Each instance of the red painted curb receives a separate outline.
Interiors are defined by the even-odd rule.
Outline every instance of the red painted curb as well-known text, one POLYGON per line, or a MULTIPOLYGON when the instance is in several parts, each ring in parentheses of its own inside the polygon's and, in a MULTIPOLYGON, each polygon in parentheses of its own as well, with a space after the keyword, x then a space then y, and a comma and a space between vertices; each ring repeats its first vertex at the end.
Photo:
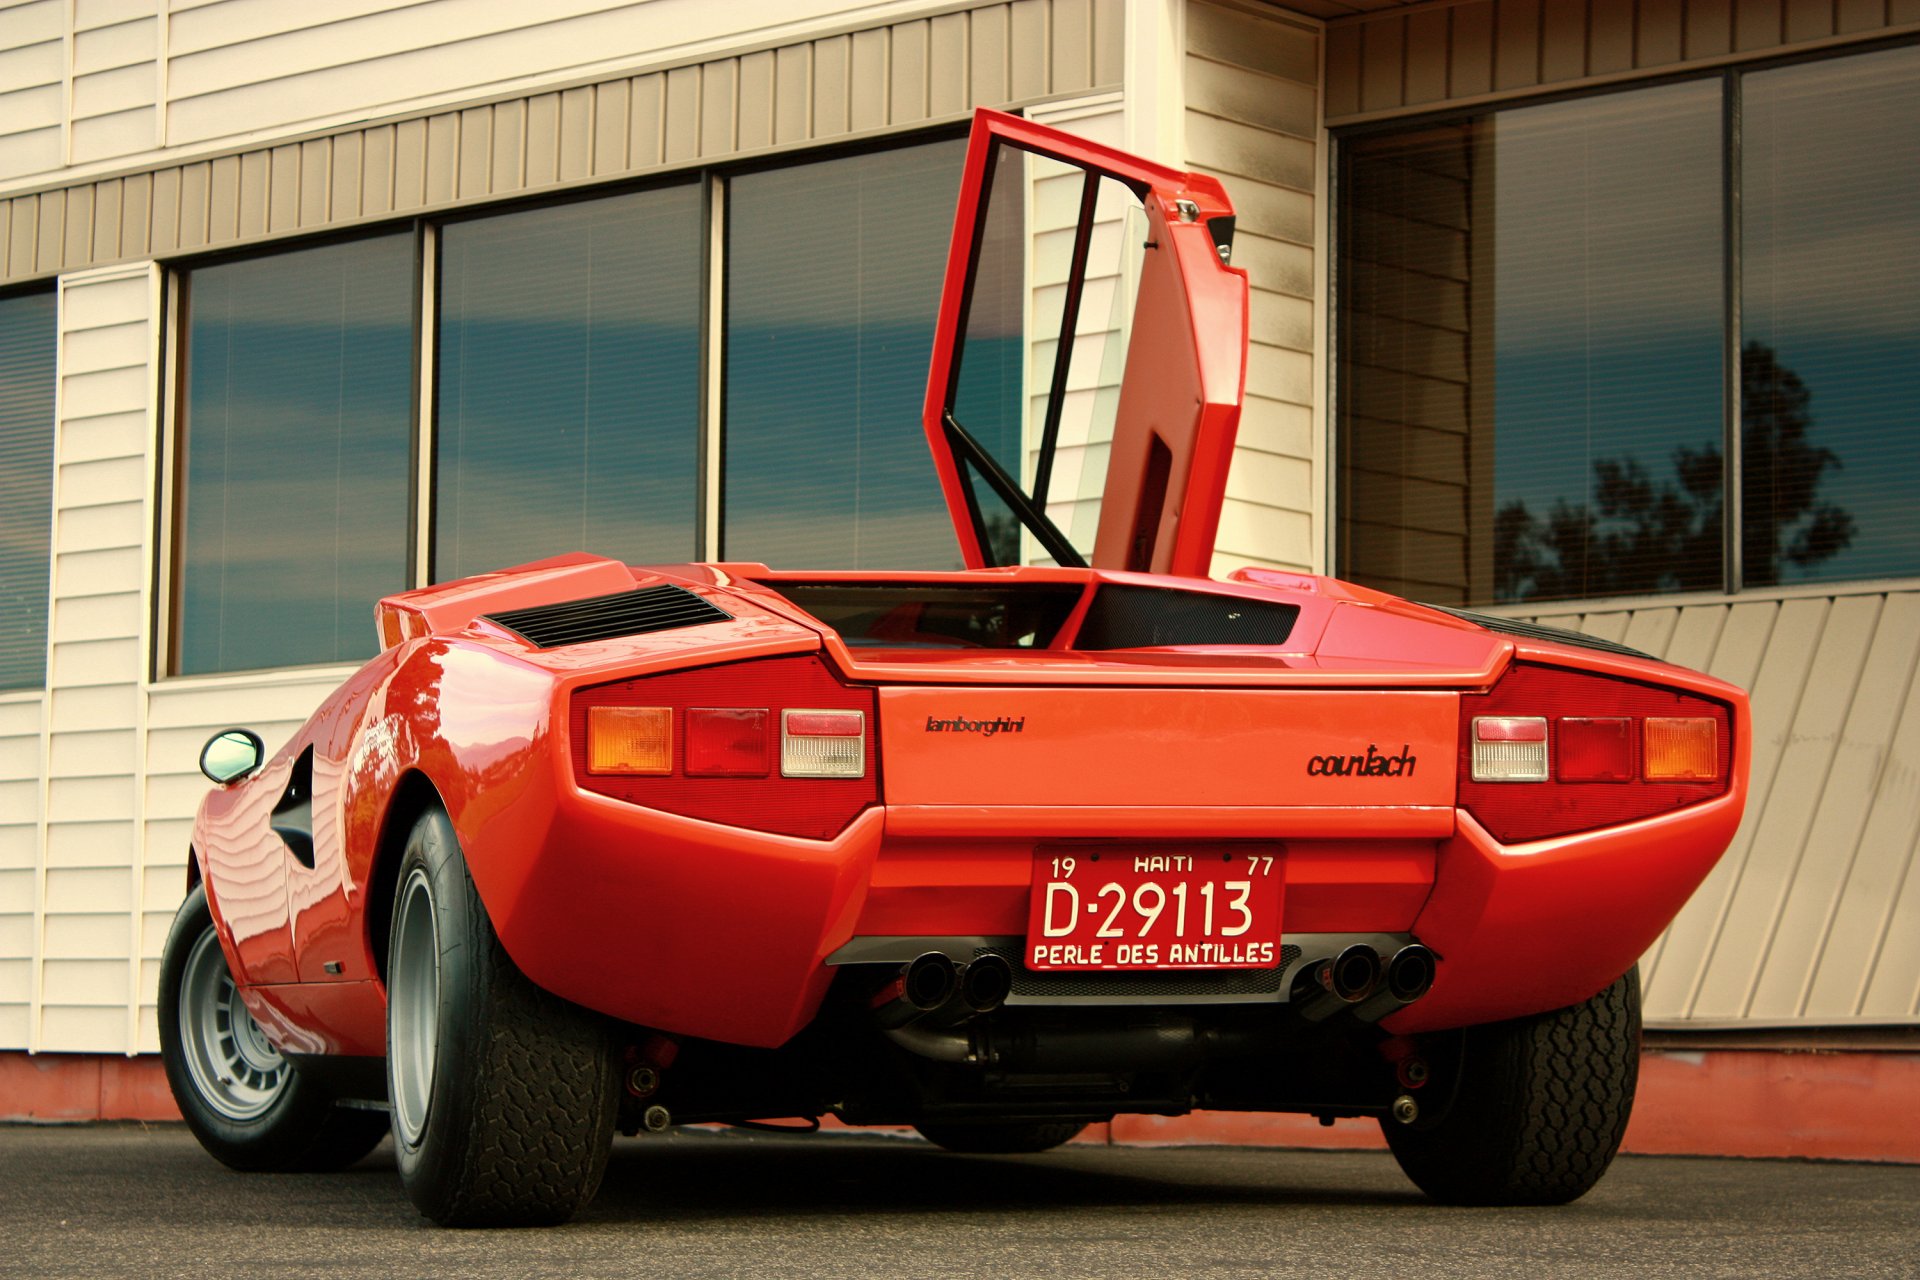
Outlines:
MULTIPOLYGON (((1907 1122, 1920 1113, 1920 1052, 1661 1051, 1644 1055, 1637 1104, 1622 1150, 1634 1153, 1855 1160, 1920 1164, 1920 1125, 1907 1122)), ((170 1121, 179 1119, 157 1056, 0 1053, 0 1121, 67 1122, 102 1120, 170 1121)), ((1182 1117, 1124 1116, 1090 1129, 1081 1141, 1147 1145, 1225 1145, 1356 1150, 1384 1147, 1378 1126, 1372 1120, 1342 1120, 1327 1128, 1301 1115, 1198 1112, 1182 1117)))

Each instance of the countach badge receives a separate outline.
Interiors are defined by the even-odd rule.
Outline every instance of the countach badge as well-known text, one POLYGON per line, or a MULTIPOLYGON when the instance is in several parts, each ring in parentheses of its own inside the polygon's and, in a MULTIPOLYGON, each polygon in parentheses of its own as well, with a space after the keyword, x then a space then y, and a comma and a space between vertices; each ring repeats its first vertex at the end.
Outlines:
POLYGON ((1376 744, 1369 744, 1365 754, 1341 754, 1318 755, 1309 758, 1306 768, 1308 776, 1373 777, 1411 777, 1414 773, 1417 758, 1410 752, 1410 744, 1404 744, 1399 755, 1381 755, 1376 744))

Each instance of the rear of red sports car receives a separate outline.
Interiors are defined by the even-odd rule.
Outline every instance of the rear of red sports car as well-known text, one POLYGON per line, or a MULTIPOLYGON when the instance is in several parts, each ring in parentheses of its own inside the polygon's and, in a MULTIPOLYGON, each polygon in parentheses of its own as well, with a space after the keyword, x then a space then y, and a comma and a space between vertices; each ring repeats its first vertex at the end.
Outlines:
POLYGON ((1112 1115, 1215 1109, 1379 1117, 1402 1167, 1437 1199, 1558 1203, 1590 1188, 1616 1151, 1631 1106, 1640 1026, 1634 965, 1728 844, 1744 803, 1748 708, 1734 687, 1583 636, 1411 603, 1330 579, 1257 570, 1206 580, 1244 378, 1246 282, 1231 264, 1232 211, 1217 183, 986 113, 970 148, 924 420, 967 572, 776 572, 756 563, 643 569, 578 555, 393 597, 379 611, 384 648, 270 761, 236 737, 206 759, 216 787, 195 826, 196 882, 163 966, 161 1019, 176 1096, 209 1149, 243 1168, 350 1162, 385 1130, 341 1100, 386 1103, 408 1194, 438 1222, 560 1221, 593 1195, 612 1130, 831 1115, 851 1124, 909 1124, 956 1151, 1040 1151, 1112 1115), (1058 210, 1056 266, 992 267, 1006 209, 1058 210), (1059 317, 1050 343, 1006 324, 1044 299, 1059 317), (1082 361, 1089 340, 1123 333, 1124 370, 1082 361), (1132 253, 1109 277, 1087 267, 1103 242, 1132 253), (1124 325, 1094 315, 1125 294, 1135 303, 1124 325))

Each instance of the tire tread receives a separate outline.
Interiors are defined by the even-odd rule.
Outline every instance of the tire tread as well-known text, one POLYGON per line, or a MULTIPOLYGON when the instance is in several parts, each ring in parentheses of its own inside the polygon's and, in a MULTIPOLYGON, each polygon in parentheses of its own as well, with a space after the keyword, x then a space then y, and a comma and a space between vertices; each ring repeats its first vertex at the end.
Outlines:
POLYGON ((1388 1143, 1404 1171, 1427 1195, 1443 1203, 1487 1205, 1561 1204, 1577 1198, 1597 1183, 1616 1155, 1629 1118, 1637 1085, 1640 1032, 1640 991, 1637 971, 1632 971, 1586 1002, 1536 1017, 1467 1030, 1459 1092, 1450 1110, 1435 1124, 1408 1126, 1382 1121, 1388 1143))

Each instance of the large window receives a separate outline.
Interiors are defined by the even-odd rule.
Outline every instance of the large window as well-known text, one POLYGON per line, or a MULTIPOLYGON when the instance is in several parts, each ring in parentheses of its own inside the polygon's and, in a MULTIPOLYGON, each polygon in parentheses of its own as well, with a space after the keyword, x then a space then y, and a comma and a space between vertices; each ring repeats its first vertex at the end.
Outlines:
POLYGON ((441 234, 433 573, 438 581, 484 572, 568 551, 584 550, 637 563, 686 561, 695 555, 700 376, 701 201, 697 185, 691 184, 449 224, 441 234))
POLYGON ((1920 388, 1913 342, 1920 317, 1920 50, 1906 48, 1492 112, 1341 140, 1338 282, 1339 572, 1430 601, 1488 603, 1693 591, 1920 572, 1920 527, 1901 508, 1920 475, 1904 422, 1920 388))
POLYGON ((194 269, 185 279, 185 341, 176 630, 172 669, 183 674, 356 660, 376 651, 372 602, 408 585, 412 437, 414 236, 402 233, 194 269))
POLYGON ((1920 522, 1914 500, 1920 489, 1920 290, 1920 46, 1760 71, 1742 77, 1741 209, 1742 479, 1741 576, 1746 586, 1920 573, 1920 522))
POLYGON ((580 550, 642 564, 725 557, 789 565, 953 567, 959 560, 919 418, 964 144, 948 139, 735 173, 711 171, 650 188, 448 220, 381 236, 195 267, 178 275, 183 321, 170 672, 198 674, 362 659, 375 649, 372 606, 384 594, 580 550), (427 426, 416 424, 415 399, 426 389, 427 426), (431 337, 430 363, 416 360, 422 332, 431 337), (701 497, 720 493, 718 519, 701 497))
POLYGON ((920 422, 931 344, 965 144, 957 140, 740 175, 729 183, 723 548, 727 557, 809 568, 961 567, 920 422))
POLYGON ((41 687, 45 684, 52 488, 56 326, 56 303, 51 291, 0 298, 0 690, 41 687))

